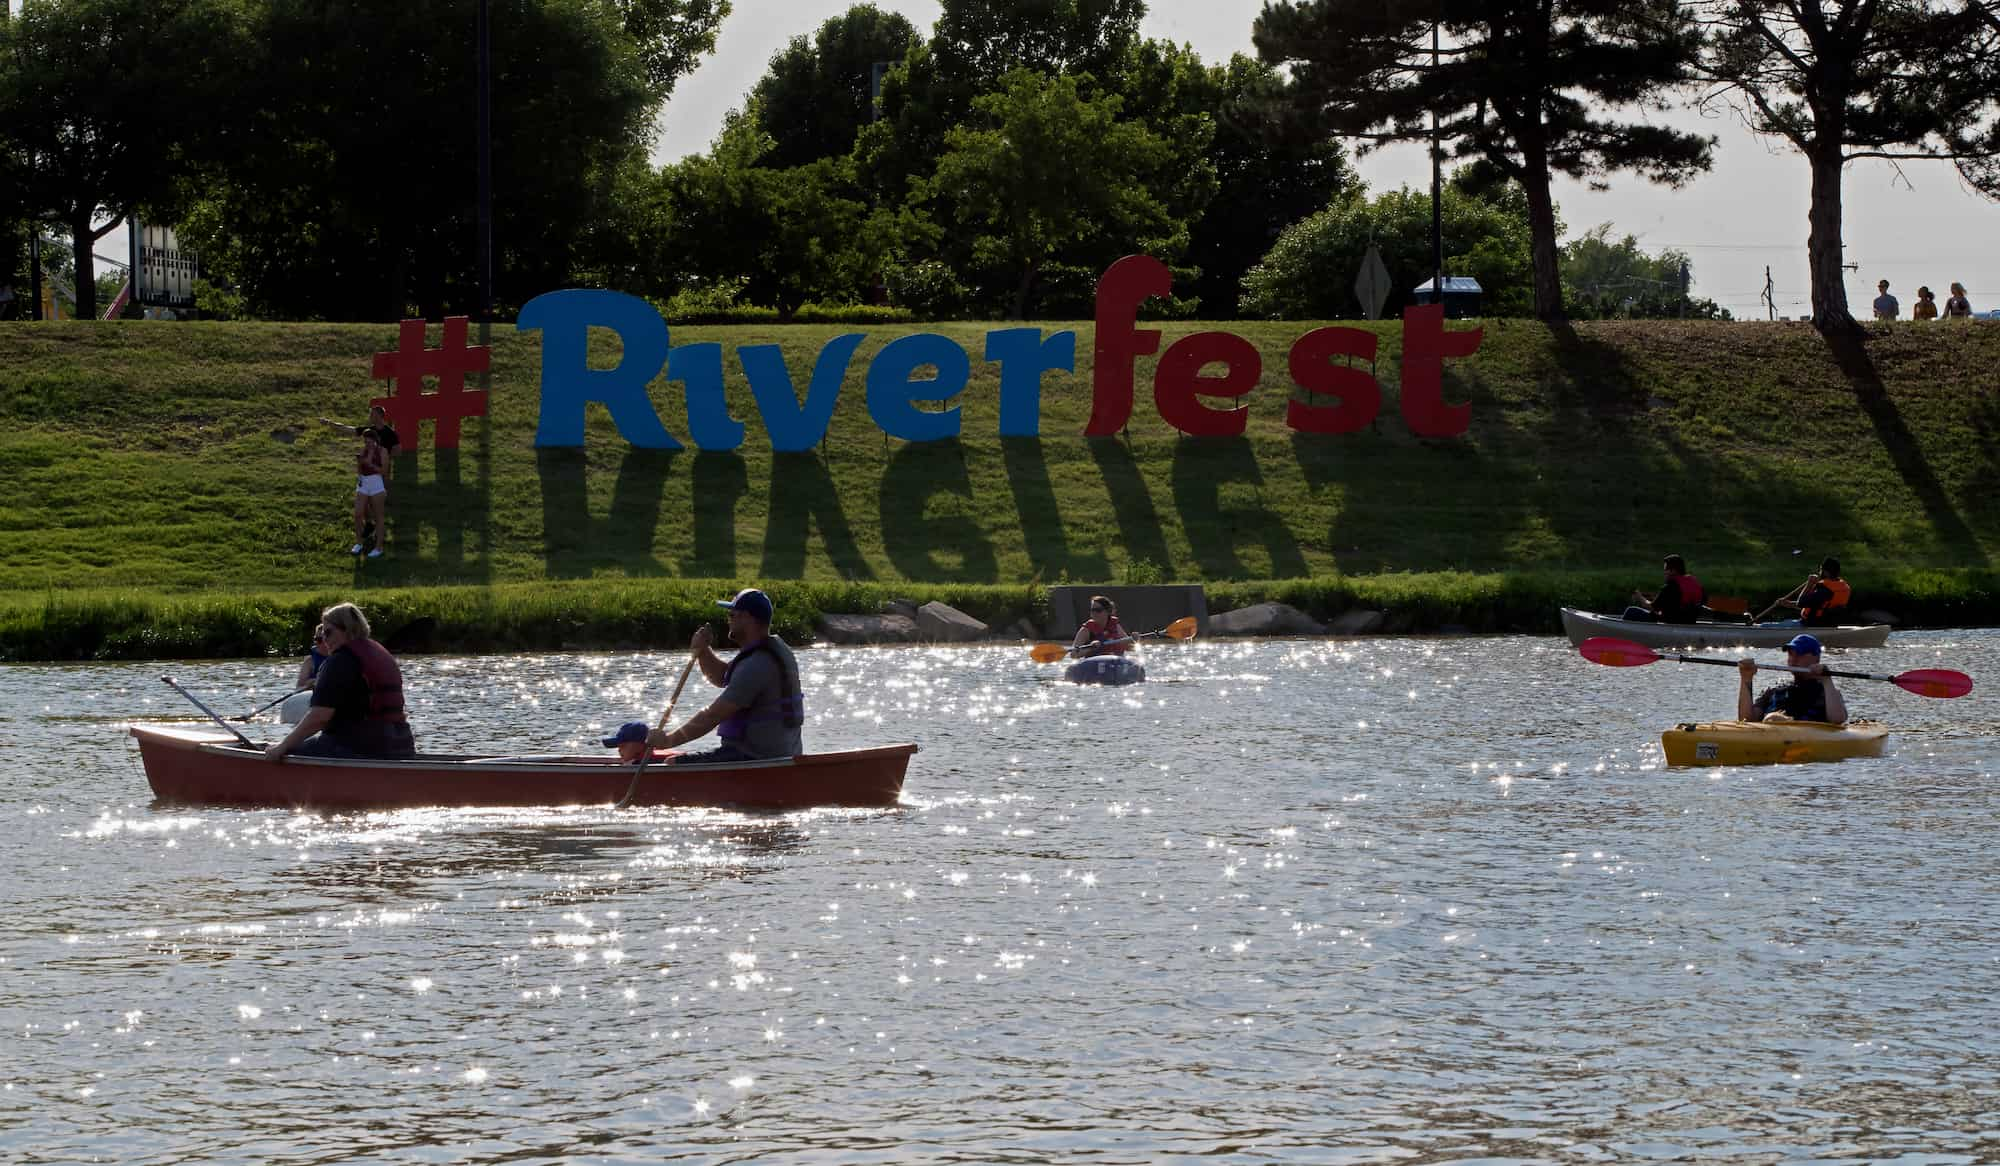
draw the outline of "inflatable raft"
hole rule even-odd
[[[1145,681],[1145,667],[1137,661],[1122,655],[1107,654],[1083,659],[1072,664],[1065,670],[1065,679],[1079,684],[1124,685]]]

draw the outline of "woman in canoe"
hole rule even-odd
[[[1752,698],[1752,678],[1759,667],[1753,659],[1745,658],[1738,662],[1739,686],[1737,697],[1737,720],[1754,722],[1777,718],[1844,725],[1848,716],[1843,697],[1821,661],[1821,644],[1815,636],[1803,633],[1793,637],[1784,647],[1788,666],[1812,670],[1807,675],[1793,673],[1790,680]]]
[[[1074,655],[1088,657],[1111,653],[1122,654],[1130,651],[1134,642],[1117,617],[1115,603],[1106,596],[1096,595],[1090,601],[1090,617],[1077,631],[1072,650]]]
[[[275,761],[293,753],[304,756],[383,758],[392,759],[415,757],[414,738],[405,714],[402,677],[394,656],[372,638],[368,621],[357,606],[346,602],[324,610],[321,618],[328,658],[319,671],[308,712],[284,739],[266,749],[266,758]]]

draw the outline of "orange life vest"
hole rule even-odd
[[[1801,620],[1815,620],[1847,607],[1851,594],[1851,588],[1844,580],[1822,578],[1818,585],[1831,593],[1824,603],[1814,606],[1801,608]]]

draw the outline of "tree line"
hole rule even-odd
[[[1455,169],[1443,197],[1448,272],[1480,278],[1489,315],[1713,314],[1689,295],[1686,256],[1646,253],[1602,227],[1564,245],[1554,177],[1683,183],[1710,166],[1713,139],[1661,126],[1654,116],[1679,102],[1727,105],[1804,156],[1814,176],[1807,218],[1815,320],[1829,332],[1853,328],[1840,275],[1840,170],[1855,157],[1949,158],[1976,188],[2000,194],[2000,0],[1443,0],[1399,7],[1376,0],[1270,0],[1254,18],[1255,55],[1205,63],[1194,48],[1143,37],[1144,0],[947,0],[929,37],[898,15],[861,3],[778,52],[705,153],[655,167],[646,153],[673,85],[713,49],[729,0],[490,0],[494,291],[503,318],[535,293],[591,285],[643,295],[682,315],[760,305],[788,317],[806,305],[890,303],[922,317],[1088,316],[1094,277],[1117,256],[1143,250],[1169,263],[1183,294],[1163,310],[1206,316],[1353,316],[1352,279],[1369,245],[1382,249],[1398,288],[1390,312],[1429,271],[1428,190],[1365,191],[1345,151],[1436,139]],[[204,306],[267,319],[381,319],[479,310],[474,10],[434,0],[363,6],[336,0],[30,0],[0,27],[0,282],[24,288],[30,230],[69,238],[79,314],[97,310],[91,243],[134,214],[171,225],[202,260]]]

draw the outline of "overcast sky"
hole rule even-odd
[[[1607,193],[1558,179],[1557,200],[1572,236],[1604,221],[1637,236],[1649,251],[1671,246],[1686,250],[1693,261],[1697,294],[1717,300],[1740,318],[1765,315],[1759,297],[1769,265],[1780,315],[1809,315],[1805,251],[1808,175],[1803,159],[1741,129],[1731,118],[1707,120],[1690,111],[1667,120],[1721,137],[1714,171],[1677,192],[1618,174]],[[1966,283],[1976,310],[2000,307],[2000,206],[1962,188],[1954,169],[1943,163],[1905,163],[1900,175],[1884,162],[1859,162],[1847,169],[1845,227],[1848,261],[1860,265],[1847,276],[1850,305],[1865,316],[1877,279],[1889,278],[1907,316],[1920,283],[1932,287],[1941,304],[1953,279]],[[662,163],[708,148],[728,111],[739,106],[776,51],[849,7],[847,0],[735,0],[713,56],[680,82],[665,112],[653,156]],[[1262,0],[1148,0],[1145,34],[1192,45],[1206,62],[1225,60],[1232,52],[1251,53],[1250,30]],[[1428,165],[1421,148],[1398,148],[1358,160],[1358,169],[1373,190],[1409,184],[1428,189]],[[936,0],[875,0],[878,7],[902,13],[926,33],[940,11]],[[1429,276],[1411,272],[1413,284]]]

